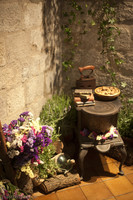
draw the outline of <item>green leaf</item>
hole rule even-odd
[[[119,59],[115,59],[115,63],[118,65],[119,65],[125,62],[123,61],[125,60]]]
[[[90,10],[88,10],[88,15],[91,15],[92,13],[92,11]]]
[[[127,83],[125,82],[121,82],[121,85],[124,89],[127,85]]]
[[[114,19],[110,19],[107,21],[111,24],[113,24],[117,21]]]
[[[101,72],[103,70],[105,70],[105,65],[101,66],[100,67]]]
[[[79,45],[76,43],[73,45],[76,47]]]
[[[133,103],[133,98],[129,98],[128,101],[129,103]]]
[[[92,26],[95,26],[96,24],[94,20],[92,20],[91,23]]]
[[[116,87],[116,83],[114,82],[113,81],[112,86]]]
[[[107,62],[106,60],[106,64],[110,64],[110,63],[109,59]]]
[[[115,51],[115,47],[114,46],[110,46],[109,48],[111,51]]]

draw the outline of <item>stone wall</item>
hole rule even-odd
[[[41,110],[47,99],[51,97],[53,93],[57,91],[60,87],[61,82],[60,75],[60,65],[61,59],[59,59],[61,54],[59,46],[61,47],[59,34],[60,34],[59,22],[60,18],[60,13],[59,4],[58,0],[51,1],[47,0],[0,0],[0,119],[3,123],[7,123],[11,120],[16,119],[21,112],[27,111],[31,111],[35,117],[38,117]]]
[[[98,26],[88,26],[88,34],[78,34],[82,31],[78,23],[73,26],[76,41],[80,42],[80,44],[75,52],[74,61],[75,68],[62,74],[62,55],[68,57],[71,51],[71,46],[64,42],[64,36],[61,30],[61,25],[66,23],[66,19],[63,18],[63,11],[68,9],[65,2],[70,1],[46,0],[0,0],[0,119],[3,123],[7,123],[11,120],[16,118],[22,111],[31,111],[37,118],[42,108],[42,107],[51,96],[55,93],[63,90],[67,93],[72,93],[72,87],[75,87],[76,80],[79,79],[80,75],[77,68],[88,65],[95,65],[96,69],[94,74],[98,85],[107,84],[111,84],[110,77],[101,71],[100,67],[103,63],[103,59],[100,53],[102,48],[101,42],[97,40],[97,36]],[[133,54],[133,7],[132,0],[117,0],[117,12],[118,26],[121,30],[121,34],[116,44],[120,58],[124,58],[125,62],[119,68],[115,68],[117,76],[121,82],[126,82],[127,86],[124,90],[129,98],[132,96],[133,82],[133,70],[132,66]],[[88,3],[88,6],[95,6],[97,2],[96,0],[76,0],[82,4]],[[91,19],[87,14],[86,19],[89,23]],[[70,81],[65,80],[67,75],[69,77]]]
[[[69,76],[69,81],[64,81],[64,86],[66,89],[66,91],[70,91],[75,86],[76,80],[80,78],[80,73],[79,75],[78,67],[82,67],[88,65],[93,65],[96,67],[94,75],[95,76],[97,85],[110,85],[112,81],[111,82],[110,75],[108,75],[99,69],[103,64],[104,57],[101,55],[102,45],[101,41],[98,41],[98,34],[97,36],[98,29],[97,25],[91,27],[91,21],[93,18],[85,11],[84,14],[80,15],[81,23],[82,24],[78,24],[79,14],[75,11],[77,15],[77,20],[70,26],[73,31],[73,35],[75,39],[73,43],[79,43],[79,46],[75,50],[75,55],[73,60],[74,68],[64,73],[64,80],[65,80],[65,76]],[[126,82],[127,84],[126,88],[120,87],[120,88],[126,95],[128,97],[132,97],[133,83],[133,69],[132,65],[133,61],[133,0],[117,0],[116,3],[116,7],[117,11],[116,15],[117,21],[117,26],[120,29],[121,33],[119,37],[117,37],[116,44],[116,48],[118,53],[118,57],[123,59],[125,62],[121,65],[117,67],[114,63],[113,67],[116,73],[116,78],[120,80],[120,82]],[[94,0],[78,0],[77,2],[83,7],[87,10],[91,9],[96,10],[98,1]],[[70,45],[66,42],[63,41],[64,59],[65,60],[69,59],[70,52],[72,48],[72,45]],[[66,2],[62,10],[66,12],[70,10],[70,6]],[[64,25],[68,23],[68,17],[62,17],[63,19],[62,24]],[[88,33],[82,34],[85,26]],[[82,23],[84,19],[88,23]],[[85,8],[85,4],[89,5]]]

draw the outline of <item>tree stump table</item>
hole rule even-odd
[[[79,159],[79,163],[81,172],[81,179],[83,178],[84,174],[84,159],[87,153],[89,148],[93,147],[97,149],[99,151],[103,153],[104,153],[110,150],[110,148],[115,147],[119,147],[119,150],[122,156],[122,159],[120,163],[119,170],[119,174],[122,175],[124,174],[122,170],[122,166],[125,161],[127,153],[125,148],[124,143],[119,133],[117,138],[109,139],[103,141],[99,141],[80,135],[80,131],[86,128],[90,131],[94,131],[97,133],[103,133],[108,132],[112,124],[115,127],[117,127],[117,120],[119,111],[121,107],[121,103],[119,99],[117,97],[117,99],[110,101],[96,101],[94,106],[82,107],[76,107],[77,112],[78,116],[78,125],[77,123],[78,129],[78,139],[80,147]]]

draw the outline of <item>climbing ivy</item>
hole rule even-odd
[[[116,21],[116,16],[117,2],[113,0],[112,1],[108,0],[102,0],[96,1],[94,0],[93,5],[88,5],[87,1],[84,1],[84,4],[80,4],[82,1],[69,0],[71,1],[66,1],[68,7],[70,8],[63,12],[64,21],[66,22],[62,25],[62,30],[63,30],[65,34],[65,38],[64,42],[66,42],[70,44],[69,55],[67,55],[68,60],[67,58],[66,60],[65,55],[63,55],[63,63],[62,63],[65,70],[67,70],[74,67],[74,62],[73,62],[75,54],[76,48],[80,45],[80,40],[78,43],[74,37],[73,30],[73,25],[77,26],[75,27],[80,27],[81,32],[80,30],[79,34],[87,34],[89,29],[88,27],[97,25],[98,29],[98,38],[102,43],[102,49],[101,53],[103,58],[103,64],[104,65],[100,66],[100,70],[104,70],[107,73],[109,73],[112,80],[112,85],[120,84],[125,87],[125,83],[121,84],[116,77],[114,66],[118,66],[122,64],[124,61],[123,59],[119,58],[118,53],[115,46],[115,42],[120,35],[120,31],[118,27],[116,25],[117,19]],[[88,19],[86,19],[86,15],[87,16],[92,19],[88,23]]]

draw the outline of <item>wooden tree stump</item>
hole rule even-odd
[[[45,194],[49,193],[55,190],[61,189],[67,187],[79,184],[80,182],[80,177],[78,173],[73,174],[69,172],[69,173],[66,174],[68,175],[61,174],[54,177],[52,177],[46,180],[42,183],[41,183],[39,187],[40,187],[40,189],[44,191]]]

